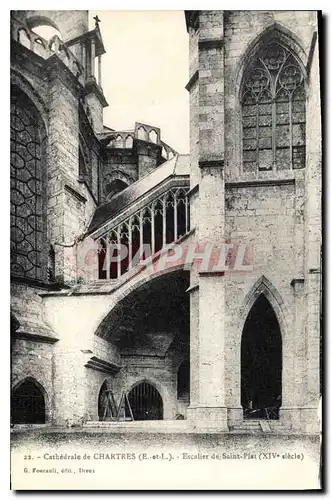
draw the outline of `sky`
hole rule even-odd
[[[89,12],[91,30],[94,26],[93,17],[97,14],[101,21],[100,28],[106,52],[102,57],[102,86],[109,106],[104,109],[104,125],[119,130],[133,129],[136,121],[160,127],[162,140],[181,153],[189,153],[189,95],[185,87],[188,81],[188,59],[189,53],[184,11],[113,11],[99,10]]]

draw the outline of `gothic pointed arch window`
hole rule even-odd
[[[47,252],[45,244],[46,225],[44,200],[45,186],[45,149],[46,133],[41,117],[36,108],[26,95],[13,85],[11,92],[11,203],[11,274],[17,276],[37,280],[45,281],[47,276]]]
[[[286,48],[277,41],[273,40],[267,44],[253,57],[244,73],[241,94],[242,113],[243,155],[243,170],[249,172],[260,170],[303,168],[305,164],[305,152],[306,100],[304,75],[301,67],[295,56]]]

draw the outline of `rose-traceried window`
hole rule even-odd
[[[273,41],[263,48],[250,63],[244,75],[241,95],[242,109],[243,155],[243,170],[249,172],[263,170],[301,168],[305,166],[305,134],[306,118],[304,76],[299,63],[289,51],[278,43]]]

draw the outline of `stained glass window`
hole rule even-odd
[[[275,166],[277,170],[296,168],[301,168],[305,166],[305,98],[304,77],[300,65],[292,54],[277,42],[271,41],[250,63],[244,77],[242,89],[243,164],[244,171],[269,170]]]
[[[42,161],[44,136],[41,120],[36,110],[27,97],[13,90],[11,98],[11,272],[16,275],[39,280],[44,278],[45,270],[42,264],[42,256],[44,244],[43,201]]]

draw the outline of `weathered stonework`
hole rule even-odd
[[[99,393],[105,381],[114,393],[116,402],[140,382],[146,382],[159,392],[163,403],[163,419],[187,418],[188,425],[202,431],[217,430],[224,431],[243,425],[244,411],[242,398],[241,341],[247,318],[259,297],[263,294],[273,309],[282,340],[282,390],[279,417],[281,430],[316,432],[319,428],[317,410],[320,393],[321,247],[321,129],[317,14],[313,11],[202,11],[186,11],[189,51],[190,152],[190,171],[173,149],[161,140],[161,131],[156,127],[136,122],[133,131],[114,131],[103,124],[103,107],[107,105],[102,89],[100,75],[94,75],[93,56],[100,58],[104,52],[99,26],[88,32],[88,11],[18,11],[12,13],[12,84],[25,94],[45,128],[45,151],[40,159],[45,177],[45,223],[43,255],[43,279],[32,281],[16,275],[12,285],[12,390],[26,378],[35,381],[45,400],[46,423],[71,426],[98,420]],[[197,272],[196,267],[186,274],[181,263],[170,270],[148,274],[140,267],[111,280],[86,278],[78,267],[80,245],[89,232],[90,243],[143,211],[168,190],[185,188],[190,205],[190,223],[181,241],[185,247],[194,242],[241,242],[251,250],[253,268],[248,272]],[[243,169],[241,87],[248,63],[272,39],[283,44],[296,60],[305,77],[306,103],[305,166],[300,168]],[[52,52],[46,40],[38,44],[33,29],[39,18],[45,18],[63,34],[58,51]],[[190,356],[190,392],[183,397],[177,395],[179,366]],[[19,42],[19,30],[24,28],[31,43],[30,49]],[[93,216],[104,212],[112,215],[91,227]],[[47,269],[53,264],[54,279],[46,279]],[[50,263],[49,247],[54,249],[54,264]],[[162,305],[166,300],[170,303],[168,313]],[[159,205],[161,219],[168,216]]]

